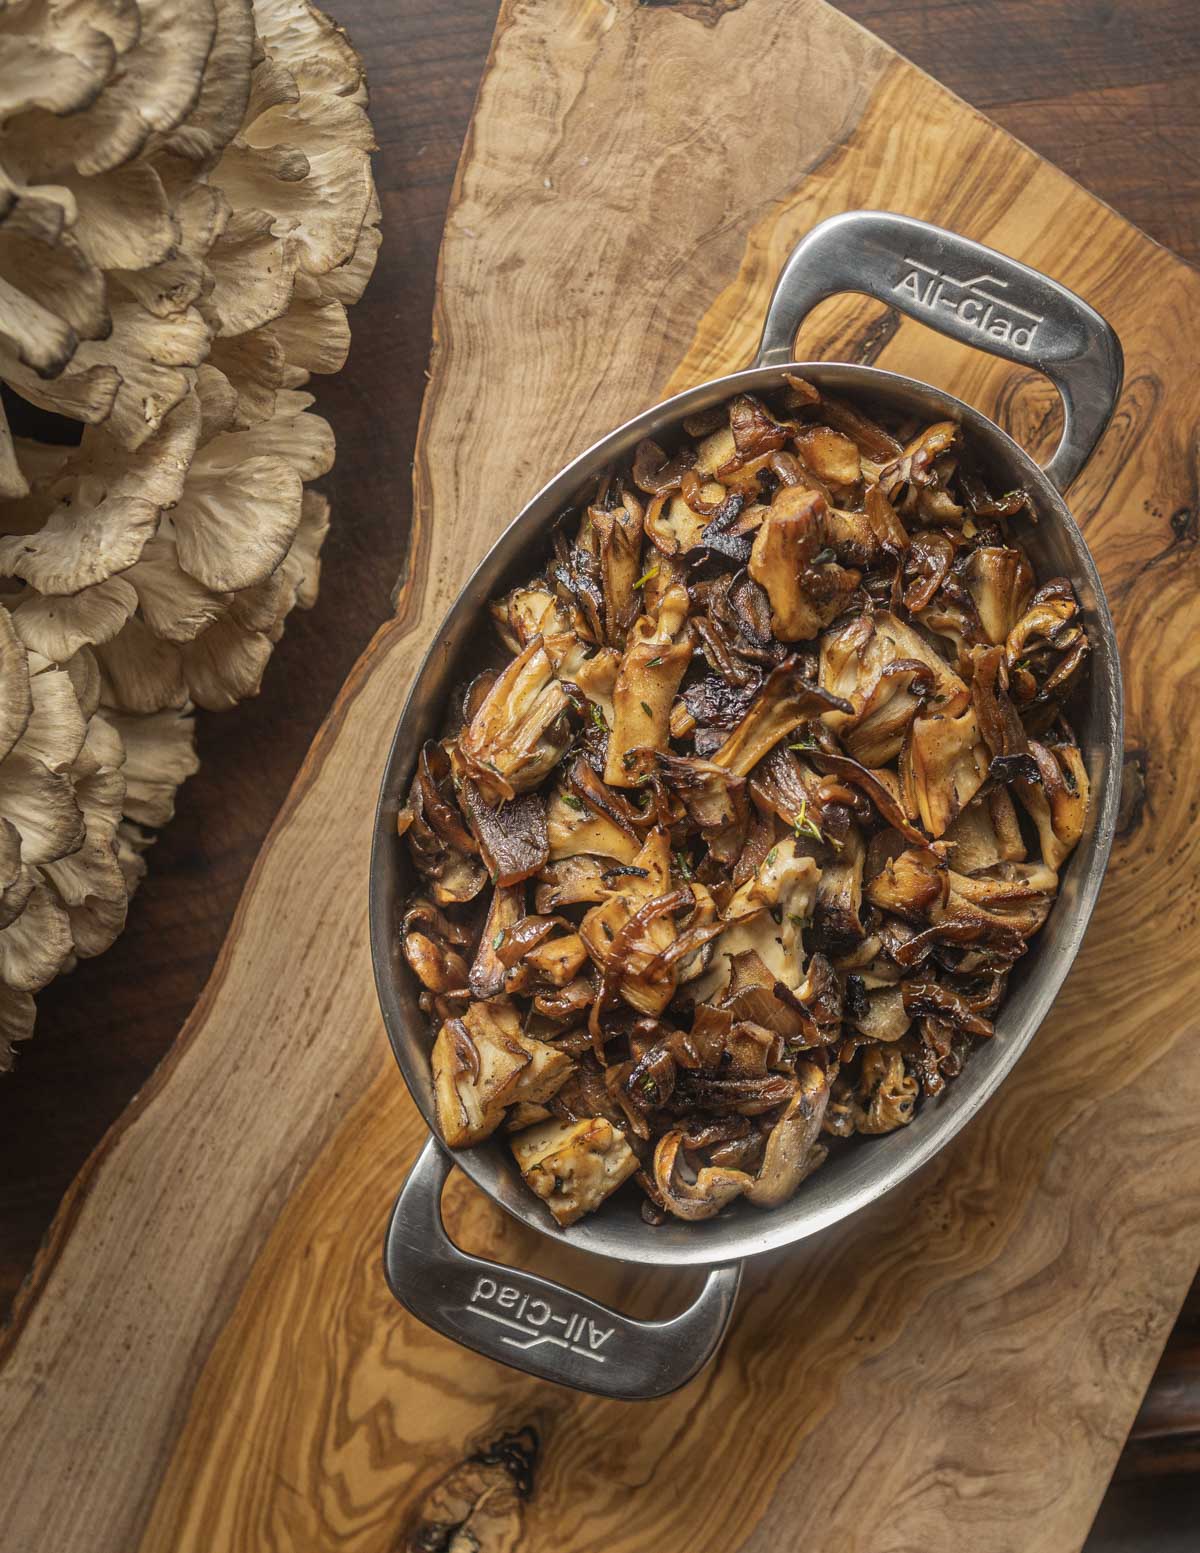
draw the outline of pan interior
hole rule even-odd
[[[638,416],[574,460],[530,501],[480,564],[451,609],[417,676],[388,754],[376,817],[371,864],[371,938],[376,980],[386,1028],[405,1080],[430,1129],[437,1132],[429,1056],[433,1034],[417,1003],[417,986],[400,953],[398,927],[404,901],[418,884],[394,827],[422,741],[437,734],[450,690],[478,667],[480,624],[491,596],[532,573],[543,556],[551,525],[603,466],[626,458],[644,437],[666,437],[684,417],[741,391],[766,391],[782,385],[784,372],[797,372],[824,390],[891,413],[959,421],[997,489],[1024,486],[1031,494],[1038,522],[1018,518],[1013,531],[1027,551],[1040,580],[1067,575],[1076,587],[1093,646],[1090,673],[1072,715],[1093,792],[1087,829],[1061,879],[1059,900],[1014,974],[991,1041],[977,1045],[963,1074],[901,1130],[836,1152],[788,1204],[765,1213],[740,1204],[714,1221],[649,1226],[641,1219],[637,1195],[626,1190],[569,1229],[560,1229],[524,1183],[502,1137],[454,1154],[456,1162],[505,1209],[530,1226],[602,1256],[648,1264],[711,1264],[751,1255],[806,1237],[870,1203],[906,1179],[952,1138],[992,1095],[1037,1031],[1074,959],[1097,896],[1110,849],[1119,795],[1122,706],[1119,662],[1112,623],[1094,562],[1064,502],[1028,455],[986,417],[943,391],[897,374],[851,364],[797,363],[749,370],[696,387]]]

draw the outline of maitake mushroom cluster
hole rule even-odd
[[[399,827],[422,885],[402,920],[403,950],[436,1028],[432,1060],[440,1132],[451,1147],[473,1146],[504,1124],[522,1174],[561,1225],[571,1223],[636,1175],[649,1221],[707,1219],[739,1199],[766,1208],[786,1202],[837,1140],[901,1128],[961,1070],[974,1041],[991,1037],[1010,971],[1046,918],[1088,809],[1088,776],[1064,711],[1089,647],[1070,582],[1038,582],[1012,530],[1029,505],[1024,491],[990,495],[956,424],[885,426],[794,376],[771,401],[744,395],[686,421],[673,451],[643,442],[629,468],[607,473],[578,510],[563,516],[542,573],[492,605],[506,663],[473,679],[443,737],[424,746]]]
[[[373,143],[361,63],[338,28],[301,0],[0,0],[0,579],[0,843],[5,861],[0,925],[0,1068],[33,1021],[32,994],[79,956],[99,953],[120,931],[147,833],[171,817],[176,786],[194,770],[192,707],[226,708],[255,692],[290,609],[314,601],[329,507],[307,484],[332,466],[334,438],[303,389],[309,374],[338,371],[349,347],[346,307],[362,294],[378,253],[380,212],[368,162]],[[12,435],[5,407],[54,430],[54,444]]]

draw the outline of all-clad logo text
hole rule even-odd
[[[578,1311],[563,1315],[543,1298],[532,1296],[513,1285],[501,1284],[487,1276],[480,1276],[476,1281],[467,1310],[509,1328],[518,1335],[505,1335],[503,1341],[507,1344],[525,1350],[549,1343],[599,1363],[606,1363],[606,1357],[601,1351],[613,1334],[613,1328],[601,1328],[589,1317]]]
[[[1007,282],[987,272],[967,279],[959,279],[906,256],[906,271],[891,289],[906,294],[929,312],[944,308],[954,313],[967,326],[985,336],[1003,342],[1024,353],[1032,350],[1038,327],[1045,317],[1018,307],[1001,294],[1007,287]]]

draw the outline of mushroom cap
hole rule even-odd
[[[100,952],[119,931],[151,837],[139,828],[169,820],[178,784],[194,769],[192,702],[218,709],[255,693],[290,609],[314,602],[330,507],[305,485],[333,464],[333,435],[301,389],[309,372],[337,371],[350,343],[344,308],[360,296],[376,260],[381,207],[371,178],[362,64],[339,29],[302,0],[86,0],[0,0],[0,376],[18,396],[86,426],[77,448],[15,441],[0,409],[0,577],[13,578],[0,611],[0,1068],[33,1021],[31,993],[75,958]],[[433,888],[440,899],[469,896],[479,858],[452,856]]]
[[[120,737],[125,753],[123,772],[126,790],[122,812],[139,825],[162,826],[173,817],[175,793],[184,780],[198,769],[199,763],[194,746],[194,717],[189,713],[172,709],[141,716],[106,709],[104,717]]]
[[[178,499],[199,432],[199,404],[193,393],[165,421],[160,430],[131,453],[109,434],[107,428],[87,428],[78,448],[61,461],[57,456],[44,462],[48,475],[40,479],[36,454],[30,462],[30,495],[0,510],[0,575],[19,576],[42,594],[76,594],[131,567],[157,529],[162,508]],[[22,444],[18,455],[25,461],[36,445]]]

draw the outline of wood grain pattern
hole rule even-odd
[[[1200,280],[917,72],[813,0],[750,0],[715,23],[627,0],[523,1],[505,9],[446,226],[431,382],[416,468],[416,548],[396,620],[381,630],[333,710],[259,859],[220,962],[176,1052],[74,1189],[10,1336],[0,1390],[0,1521],[15,1546],[29,1549],[408,1548],[451,1499],[456,1464],[508,1434],[533,1429],[541,1446],[530,1499],[505,1506],[484,1547],[777,1549],[809,1526],[850,1549],[1063,1549],[1079,1545],[1197,1257],[1200,1061],[1189,1051],[1197,840],[1186,719],[1198,672],[1186,629],[1194,607],[1197,455],[1188,363],[1200,341]],[[730,1344],[718,1363],[677,1397],[634,1410],[518,1379],[415,1326],[388,1302],[377,1257],[388,1202],[420,1131],[382,1042],[365,945],[365,868],[375,772],[415,659],[466,569],[552,465],[673,383],[747,357],[776,264],[798,233],[827,213],[863,203],[931,215],[1047,269],[1100,305],[1126,340],[1129,379],[1119,418],[1072,498],[1104,571],[1127,652],[1130,740],[1146,791],[1122,835],[1094,929],[1049,1023],[995,1102],[920,1178],[849,1225],[752,1266]],[[906,324],[862,331],[840,307],[815,327],[949,386],[1036,433],[1045,401],[1025,383]],[[450,1222],[463,1242],[649,1311],[682,1299],[677,1277],[584,1266],[508,1221],[456,1180]],[[701,124],[681,115],[678,83],[721,75],[725,90]],[[763,95],[758,53],[794,80],[821,80],[821,96]]]
[[[321,410],[335,426],[343,456],[325,485],[336,512],[317,610],[292,619],[257,700],[230,715],[201,714],[202,773],[187,785],[176,820],[154,849],[153,868],[116,948],[41,995],[37,1041],[21,1052],[19,1080],[0,1084],[0,1315],[6,1316],[67,1185],[175,1038],[210,973],[259,847],[346,673],[388,610],[388,593],[405,559],[411,505],[407,479],[424,385],[437,250],[454,169],[495,21],[498,0],[328,0],[369,62],[372,116],[381,148],[375,166],[385,205],[388,240],[375,280],[357,314],[356,342],[347,372],[319,386]],[[1068,0],[1035,10],[1024,0],[948,5],[942,0],[839,0],[839,6],[1175,252],[1200,259],[1200,124],[1195,87],[1200,55],[1193,0],[1140,0],[1136,8],[1099,0]],[[1200,1387],[1186,1361],[1189,1339],[1176,1329],[1149,1392],[1152,1418],[1159,1386],[1173,1418],[1200,1417]],[[1159,1470],[1159,1446],[1148,1446],[1126,1465]],[[1200,1435],[1194,1436],[1189,1461],[1200,1464]]]

